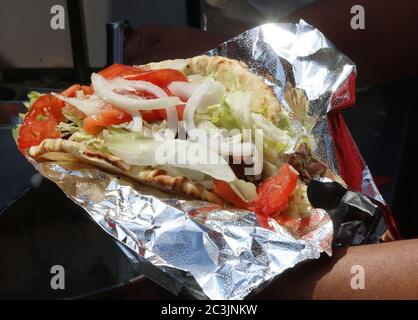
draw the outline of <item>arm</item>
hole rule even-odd
[[[323,257],[318,261],[312,261],[301,265],[287,272],[264,291],[256,297],[260,299],[390,299],[418,299],[418,239],[389,242],[382,244],[367,245],[336,249],[331,258]],[[350,273],[353,265],[361,265],[365,271],[365,289],[359,289],[355,290],[351,288],[351,279],[355,274]]]
[[[255,299],[418,299],[418,239],[414,240],[407,240],[377,244],[335,249],[332,257],[323,256],[318,260],[303,263],[287,271],[267,288],[256,296]],[[130,285],[114,290],[103,295],[98,298],[125,299],[175,299],[176,297],[144,277],[140,277]],[[353,275],[350,271],[353,265],[362,265],[365,271],[365,289],[353,290],[350,285]]]

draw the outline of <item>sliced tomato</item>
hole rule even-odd
[[[133,119],[131,115],[125,111],[119,108],[109,104],[107,104],[102,108],[101,113],[93,116],[86,117],[83,122],[83,127],[86,132],[92,135],[96,135],[100,133],[106,126],[117,125],[125,122],[129,122]]]
[[[33,146],[39,145],[44,140],[48,138],[59,138],[60,134],[56,127],[64,118],[62,112],[64,102],[54,96],[49,94],[50,95],[43,95],[35,101],[26,115],[24,121],[19,130],[18,145],[21,150],[23,150]]]
[[[260,226],[267,229],[271,229],[272,231],[272,228],[269,223],[269,217],[262,215],[256,213],[256,218]]]
[[[116,63],[100,71],[99,74],[103,76],[103,77],[107,79],[111,79],[117,77],[121,77],[132,76],[137,75],[142,73],[146,70],[145,69],[136,67],[123,65],[123,64]]]
[[[142,68],[133,67],[120,64],[114,64],[99,72],[104,78],[111,79],[117,77],[123,77],[128,80],[140,80],[150,82],[160,87],[171,95],[167,87],[172,81],[188,81],[187,77],[178,70],[171,69],[149,70]],[[123,110],[112,106],[107,106],[99,115],[88,117],[84,120],[84,126],[85,131],[93,135],[100,133],[106,126],[118,124],[132,120],[131,115]],[[149,122],[167,119],[166,111],[163,109],[159,110],[140,110],[143,120]],[[142,91],[136,91],[135,94],[145,99],[155,99],[156,97],[150,93]],[[184,104],[176,106],[179,120],[182,120],[185,106]],[[70,93],[79,90],[79,87],[75,86],[65,90]],[[87,92],[89,86],[85,89],[81,88]]]
[[[213,192],[225,200],[230,203],[235,207],[241,209],[248,209],[249,207],[249,203],[245,201],[237,194],[235,192],[230,186],[227,182],[220,180],[214,179],[213,183],[214,185]]]
[[[289,214],[283,213],[285,214],[276,215],[278,216],[274,215],[271,217],[276,220],[280,225],[284,226],[288,229],[292,230],[295,232],[300,228],[302,221],[299,219],[297,219],[288,215]]]
[[[174,81],[188,81],[187,77],[181,72],[177,70],[171,69],[161,69],[157,70],[146,71],[136,75],[130,75],[125,78],[128,80],[138,80],[151,82],[166,91],[168,95],[172,95],[168,88],[167,88],[170,83]],[[150,121],[167,119],[166,109],[160,109],[155,111],[157,115],[154,115],[156,118],[148,116],[151,119],[155,119]],[[179,120],[183,120],[183,115],[185,107],[185,104],[181,104],[176,106],[178,118]],[[150,99],[157,97],[144,97]],[[149,121],[145,118],[144,116],[144,120]]]
[[[22,124],[19,130],[18,145],[20,150],[24,150],[33,146],[39,145],[43,140],[50,138],[60,138],[60,133],[57,128],[58,122],[51,119],[46,119],[48,120],[36,121],[30,124]]]
[[[53,117],[60,121],[63,121],[62,109],[65,103],[61,100],[54,96],[50,94],[44,95],[38,98],[32,105],[30,109],[25,117],[25,122],[32,122],[40,115],[47,117]]]
[[[92,135],[96,135],[100,133],[106,126],[113,125],[117,125],[122,123],[132,121],[132,116],[128,113],[123,110],[113,106],[105,106],[102,110],[100,114],[95,116],[91,116],[84,119],[83,126],[84,130],[88,133]],[[153,122],[162,120],[166,119],[166,114],[165,110],[141,110],[140,112],[143,120],[149,122]],[[182,117],[182,110],[180,116],[179,114],[179,118]]]
[[[105,127],[111,125],[115,125],[130,121],[132,120],[132,116],[127,112],[122,109],[116,107],[111,105],[106,105],[102,110],[100,114],[95,116],[89,117],[84,120],[83,126],[86,132],[90,134],[95,135],[99,134]],[[159,110],[141,110],[140,112],[143,119],[148,122],[152,122],[161,120],[166,119]],[[156,97],[153,94],[146,92],[141,91],[137,90],[135,94],[144,98],[145,99],[152,99]]]
[[[123,77],[129,80],[141,80],[150,82],[164,89],[173,81],[188,81],[187,77],[181,72],[177,70],[173,69],[165,69],[151,70],[144,68],[134,67],[116,63],[104,69],[99,72],[103,77],[107,79],[111,79],[117,77]]]
[[[90,95],[94,94],[94,90],[91,86],[87,86],[83,85],[82,84],[81,89],[85,95]]]
[[[181,72],[177,70],[173,69],[160,69],[156,70],[144,71],[134,75],[127,75],[125,78],[128,80],[140,80],[150,82],[158,86],[163,89],[168,93],[170,92],[167,88],[170,83],[174,81],[183,81],[187,82],[188,80],[186,76]]]
[[[152,122],[156,121],[161,120],[163,119],[156,110],[140,110],[141,115],[143,119],[144,120],[148,122]],[[154,99],[157,97],[151,93],[144,91],[138,90],[134,92],[135,94],[136,95],[143,98],[144,99]]]
[[[287,208],[289,199],[297,184],[298,174],[296,170],[289,164],[283,164],[276,175],[267,179],[258,186],[257,191],[257,197],[251,204],[251,209],[260,215],[268,216],[282,212]]]
[[[61,94],[68,97],[75,97],[77,91],[81,90],[81,86],[78,84],[74,84],[62,92]]]
[[[74,97],[76,96],[76,92],[82,90],[85,95],[92,95],[94,92],[93,88],[89,86],[74,84],[62,92],[61,94],[68,97]]]
[[[158,110],[141,110],[140,112],[143,120],[147,121],[148,122],[152,122],[156,121],[161,120],[163,119],[159,113]]]

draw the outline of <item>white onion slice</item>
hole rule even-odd
[[[174,95],[184,100],[188,100],[190,96],[191,96],[198,86],[197,84],[181,81],[172,81],[168,86],[169,91]]]
[[[141,132],[143,126],[141,113],[138,111],[136,112],[131,112],[132,117],[133,119],[128,125],[128,129],[134,132]]]
[[[135,117],[131,112],[136,112],[139,110],[145,110],[166,109],[168,128],[166,138],[174,138],[175,134],[177,131],[178,120],[177,113],[175,106],[182,103],[178,97],[167,97],[167,94],[159,87],[149,82],[132,80],[117,79],[110,82],[103,78],[101,75],[93,73],[91,77],[93,87],[97,95],[106,101],[124,109],[129,112]],[[120,94],[114,92],[113,89],[123,89],[130,90],[135,89],[147,91],[155,95],[160,98],[154,99],[141,99],[140,97],[128,96]]]
[[[100,113],[102,106],[103,108],[104,102],[100,99],[94,95],[83,98],[67,97],[60,94],[52,93],[54,96],[72,106],[73,106],[79,110],[87,116],[92,116],[97,114]]]
[[[142,99],[139,97],[135,97],[127,96],[120,94],[116,93],[113,91],[109,82],[100,75],[95,73],[93,73],[91,77],[92,84],[96,94],[105,101],[122,108],[128,111],[149,110],[162,109],[175,106],[182,103],[178,97],[169,97],[153,99]]]
[[[150,93],[159,98],[163,98],[168,96],[167,95],[165,91],[156,85],[152,83],[146,81],[134,80],[128,80],[121,78],[116,78],[110,81],[109,80],[110,87],[114,90],[121,89],[130,90],[128,91],[138,90],[145,91]]]
[[[254,164],[253,168],[245,168],[245,174],[252,175],[257,175],[261,173],[263,165],[263,158],[255,143],[248,141],[240,142],[242,138],[241,134],[230,137],[225,136],[222,132],[222,129],[213,129],[210,126],[206,131],[201,127],[206,127],[205,123],[200,123],[198,129],[201,131],[196,132],[192,129],[191,136],[194,137],[197,143],[208,146],[211,150],[216,151],[219,155],[224,156],[242,159],[242,157],[247,164],[253,163]],[[249,162],[246,160],[252,160]]]
[[[207,80],[197,87],[187,102],[185,108],[184,113],[184,117],[186,129],[188,133],[192,130],[196,128],[194,121],[194,115],[196,111],[201,112],[206,112],[208,107],[212,105],[217,104],[220,102],[225,90],[223,86],[218,82]]]
[[[110,86],[113,90],[123,89],[128,91],[139,90],[148,92],[154,95],[159,98],[164,98],[168,97],[167,93],[159,87],[151,83],[146,81],[134,80],[128,80],[121,78],[115,78],[109,82]],[[167,113],[167,129],[164,134],[165,138],[174,138],[177,130],[177,125],[178,121],[177,112],[175,108],[172,106],[170,107],[166,107],[165,109]],[[134,118],[133,128],[138,124],[136,124],[139,120]],[[141,126],[142,128],[142,121]]]
[[[202,144],[209,143],[209,147],[216,151],[220,154],[230,156],[228,155],[241,156],[251,156],[255,151],[256,146],[253,142],[248,141],[241,143],[242,138],[242,134],[240,134],[229,137],[225,134],[224,129],[220,129],[214,125],[209,121],[201,121],[198,126],[197,129],[201,131],[194,134],[191,130],[191,134],[197,138],[196,141]]]

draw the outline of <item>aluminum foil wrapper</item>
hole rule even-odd
[[[378,205],[372,201],[381,200],[366,167],[363,182],[367,197],[363,194],[365,190],[353,190],[324,178],[310,182],[308,191],[311,202],[317,207],[310,218],[293,228],[286,228],[271,220],[272,230],[261,228],[253,212],[229,209],[216,205],[169,194],[102,171],[85,164],[43,162],[33,164],[43,175],[56,183],[74,202],[83,207],[90,216],[109,234],[114,237],[128,257],[141,268],[141,272],[174,293],[185,290],[198,299],[243,299],[264,287],[286,270],[305,260],[316,259],[324,252],[331,254],[332,244],[352,244],[377,241],[385,228]],[[342,175],[329,122],[328,114],[348,98],[335,95],[355,72],[355,67],[351,60],[338,51],[319,31],[301,20],[298,24],[266,24],[248,31],[212,50],[207,54],[225,56],[243,61],[269,84],[284,106],[288,107],[284,98],[286,82],[303,90],[309,102],[309,114],[318,118],[312,132],[316,146],[312,157],[323,163],[337,175]]]

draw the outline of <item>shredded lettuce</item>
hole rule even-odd
[[[81,127],[82,125],[82,119],[80,119],[79,115],[74,112],[76,109],[65,106],[64,106],[63,110],[62,108],[64,118],[68,121],[74,123],[76,126]]]
[[[21,125],[16,125],[12,130],[12,136],[15,141],[16,142],[17,142],[19,134],[19,132]]]
[[[166,165],[180,168],[184,168],[200,172],[219,180],[223,180],[229,182],[236,180],[236,176],[226,161],[214,151],[206,148],[206,146],[197,143],[184,140],[173,139],[160,141],[152,139],[142,139],[113,139],[105,141],[105,146],[112,154],[129,163],[136,165],[145,166]]]
[[[262,114],[252,113],[252,116],[254,129],[261,129],[263,132],[263,154],[268,161],[274,162],[283,152],[286,148],[289,142],[290,138],[287,132],[278,128],[272,123],[261,115]]]
[[[204,146],[184,140],[158,140],[146,137],[141,133],[134,132],[121,128],[108,127],[97,136],[88,135],[81,127],[70,136],[69,140],[81,142],[96,150],[110,153],[120,158],[129,163],[142,166],[152,165],[159,166],[172,175],[183,175],[195,181],[209,181],[208,176],[223,180],[232,181],[236,179],[232,170],[223,158],[212,151],[208,151]],[[208,155],[209,159],[215,159],[214,163],[208,162],[195,162],[189,159],[191,150],[198,151],[203,155]],[[158,152],[160,147],[168,152],[159,154],[166,158],[167,164],[161,163],[158,157]],[[61,123],[60,128],[71,126],[70,129],[77,126],[73,123]],[[188,155],[185,163],[182,162],[176,163],[176,159],[180,159],[182,155]]]
[[[215,132],[217,132],[222,129],[220,129],[210,121],[204,120],[202,120],[197,124],[197,128],[204,131],[208,133]]]
[[[250,108],[252,96],[250,93],[235,91],[237,92],[227,94],[220,104],[209,107],[208,112],[211,122],[218,127],[230,130],[237,128],[242,129],[260,129],[263,133],[263,156],[270,162],[275,163],[280,157],[286,149],[289,143],[291,135],[288,131],[293,132],[293,129],[289,119],[285,113],[278,115],[284,120],[279,128],[261,114],[252,112]]]
[[[302,218],[309,217],[313,209],[308,199],[307,192],[307,186],[299,180],[298,181],[297,185],[289,201],[289,208],[287,214],[294,218]]]
[[[105,141],[102,137],[98,136],[94,136],[87,134],[84,130],[80,130],[71,135],[70,139],[68,140],[80,142],[88,146],[93,149],[98,151],[107,152],[107,150],[105,147]]]
[[[211,122],[215,125],[220,128],[224,128],[230,130],[235,128],[239,128],[241,127],[240,123],[236,120],[231,111],[229,105],[225,102],[224,98],[221,103],[222,104],[219,104],[208,107],[208,112],[211,118]]]
[[[72,122],[62,122],[58,125],[58,129],[61,133],[63,135],[73,134],[81,130],[80,129],[80,128],[76,123]]]
[[[76,141],[84,144],[95,150],[107,152],[104,146],[104,139],[102,134],[96,136],[91,135],[84,131],[83,126],[83,120],[79,118],[79,114],[75,113],[73,108],[63,107],[63,114],[66,121],[62,122],[57,126],[62,136],[66,136],[70,135],[68,140],[72,141]]]
[[[251,113],[252,94],[248,92],[236,91],[232,93],[227,93],[225,97],[225,103],[229,108],[231,114],[240,126],[243,129],[247,128],[251,128],[252,122],[251,115],[252,111]]]
[[[18,135],[19,137],[19,132],[21,125],[23,122],[26,114],[20,113],[19,113],[16,121],[16,125],[12,130],[12,134],[13,138],[17,143]],[[27,98],[28,96],[28,101],[24,102],[23,103],[26,108],[30,109],[34,102],[40,97],[43,95],[45,95],[35,91],[32,91],[28,93]]]
[[[95,136],[88,134],[81,128],[74,125],[74,123],[61,123],[59,128],[68,128],[67,132],[72,129],[77,129],[73,133],[69,139],[73,141],[81,142],[96,150],[106,152],[110,152],[106,147],[106,143],[117,141],[135,141],[146,138],[143,134],[127,130],[123,128],[118,128],[111,126],[103,130],[99,135]]]
[[[53,94],[54,96],[70,105],[74,107],[87,116],[95,115],[100,113],[101,109],[105,103],[105,102],[94,95],[85,96],[83,92],[77,91],[77,97],[67,97],[60,94]]]
[[[263,164],[263,178],[271,177],[276,175],[281,163],[274,164],[270,162],[266,161],[264,161]],[[276,158],[279,159],[281,158]],[[280,160],[279,162],[281,162]]]
[[[85,132],[82,127],[82,121],[77,114],[72,111],[75,109],[64,106],[65,107],[61,110],[63,111],[63,115],[66,121],[62,122],[58,125],[58,128],[61,133],[61,135],[65,136],[70,134],[72,135],[77,134],[78,138],[79,139],[83,140],[82,137],[87,136],[89,136],[89,139],[92,137]],[[80,141],[75,139],[74,139],[76,141]]]
[[[31,91],[27,96],[29,100],[28,101],[23,103],[29,110],[30,108],[36,100],[40,97],[45,95],[35,91]]]
[[[134,140],[142,137],[140,133],[131,131],[121,128],[112,127],[108,127],[108,128],[102,131],[101,136],[102,136],[104,140]]]
[[[257,197],[256,187],[252,182],[248,182],[240,179],[238,179],[229,184],[231,187],[235,192],[238,195],[244,200],[248,202],[252,201],[253,200]]]
[[[277,115],[279,120],[277,124],[277,126],[281,129],[286,131],[290,136],[294,136],[296,133],[296,132],[290,120],[289,116],[286,111],[281,110]]]

